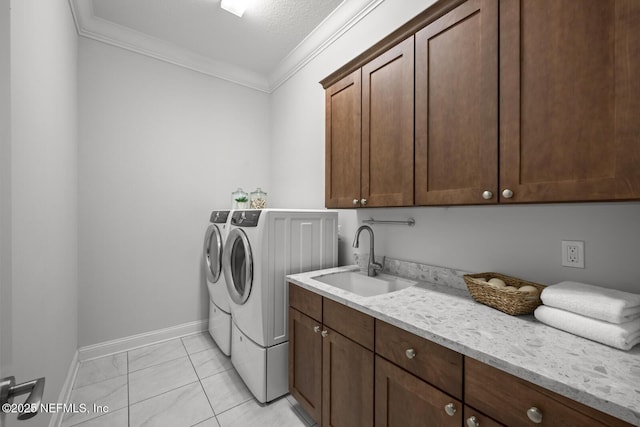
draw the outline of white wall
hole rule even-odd
[[[502,206],[342,210],[340,214],[341,229],[340,263],[352,263],[351,241],[360,220],[372,217],[386,219],[404,219],[410,216],[416,219],[417,224],[414,228],[386,225],[375,225],[377,255],[457,268],[474,272],[497,271],[544,283],[552,283],[562,280],[579,280],[640,293],[640,282],[637,278],[637,246],[640,241],[640,203],[624,203]],[[280,206],[324,207],[324,92],[319,81],[417,14],[431,3],[426,1],[387,0],[272,94],[272,186],[278,191],[272,201]],[[561,239],[585,241],[586,269],[561,268]],[[367,251],[368,242],[363,240],[360,251]]]
[[[64,0],[41,1],[37,0],[11,1],[11,52],[10,56],[11,84],[11,185],[8,199],[11,205],[11,232],[12,342],[11,349],[13,368],[12,373],[19,382],[46,375],[45,402],[56,402],[77,346],[77,306],[78,302],[77,259],[77,74],[77,37],[68,3]],[[49,416],[42,414],[26,422],[20,422],[21,426],[47,425]]]
[[[240,186],[249,192],[260,186],[269,192],[269,118],[268,95],[108,45],[82,38],[80,42],[79,82],[80,130],[79,166],[80,264],[79,343],[84,346],[204,319],[208,317],[208,298],[201,265],[202,242],[211,209],[230,208],[230,193]]]
[[[10,347],[11,341],[11,206],[11,156],[10,125],[11,121],[10,82],[10,6],[8,1],[1,1],[0,6],[0,378],[10,375],[12,368],[10,363],[11,355]],[[6,415],[0,412],[0,426]]]

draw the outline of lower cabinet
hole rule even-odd
[[[322,388],[323,392],[322,407],[322,426],[342,427],[373,426],[373,405],[374,389],[373,384],[374,362],[373,352],[363,347],[331,329],[325,327],[323,331],[327,334],[323,339],[322,352]]]
[[[322,401],[322,336],[313,329],[321,328],[321,323],[301,313],[293,308],[289,308],[289,391],[297,400],[314,420],[319,423],[321,419]]]
[[[470,427],[533,426],[630,427],[627,423],[442,346],[295,285],[289,284],[289,390],[311,417],[323,427],[362,427],[463,426]]]
[[[373,426],[374,372],[373,337],[374,325],[373,318],[330,300],[325,300],[320,296],[294,285],[290,284],[289,333],[289,390],[311,417],[323,427],[369,427]]]
[[[506,425],[513,426],[541,424],[545,426],[556,427],[576,426],[585,427],[630,427],[630,424],[562,396],[469,357],[465,357],[465,391],[464,400],[466,404],[470,405]]]
[[[376,355],[375,380],[375,427],[417,427],[428,426],[432,427],[449,426],[461,427],[463,414],[461,403],[422,380],[380,357]]]

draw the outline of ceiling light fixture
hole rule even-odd
[[[247,0],[221,0],[221,8],[240,17],[243,15],[247,7]]]

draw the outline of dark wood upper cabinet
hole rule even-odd
[[[441,205],[497,203],[498,185],[498,0],[470,0],[426,26],[415,35],[415,204],[420,205]]]
[[[640,200],[640,4],[639,0],[440,0],[321,82],[327,91],[327,148],[326,207],[389,206]]]
[[[362,191],[361,206],[413,206],[414,158],[413,124],[414,92],[414,39],[410,37],[382,54],[362,67]]]
[[[360,198],[361,160],[361,72],[359,68],[325,90],[326,126],[325,189],[325,203],[327,208],[341,208],[354,207],[354,200],[359,203]]]
[[[636,0],[501,0],[500,5],[500,141],[501,156],[500,173],[501,190],[510,190],[514,195],[510,198],[501,197],[500,202],[546,202],[636,199],[640,197],[640,36],[640,2]]]

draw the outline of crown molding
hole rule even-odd
[[[198,72],[267,93],[271,93],[299,71],[303,67],[328,47],[385,0],[346,0],[335,10],[281,61],[271,73],[267,76],[227,63],[215,60],[188,50],[179,46],[100,18],[95,17],[92,0],[69,0],[77,31],[79,35]]]
[[[386,0],[346,0],[337,8],[322,22],[296,47],[283,59],[269,75],[269,84],[272,92],[278,88],[307,64],[337,40],[351,28]]]

